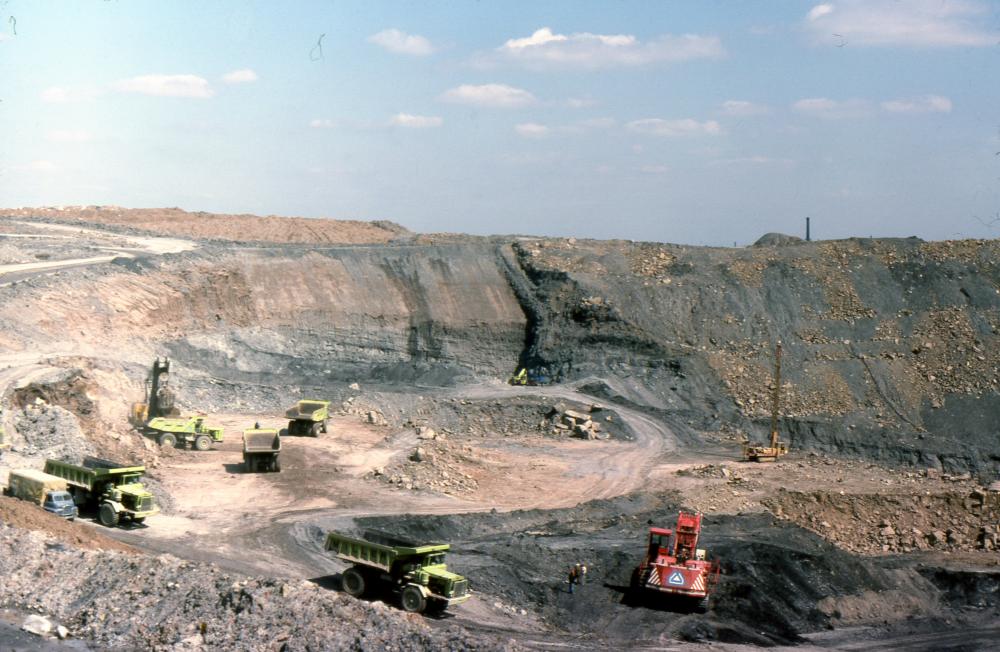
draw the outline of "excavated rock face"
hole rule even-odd
[[[781,431],[792,447],[989,477],[1000,471],[1000,447],[992,427],[1000,415],[1000,245],[992,241],[925,243],[915,239],[794,242],[740,249],[718,249],[645,243],[453,236],[384,244],[316,248],[289,244],[250,249],[202,243],[199,250],[79,271],[70,277],[37,278],[0,290],[0,344],[25,347],[31,342],[109,347],[136,362],[142,358],[121,342],[144,343],[143,351],[168,352],[187,372],[178,396],[180,402],[221,408],[228,399],[269,406],[284,395],[313,387],[335,401],[345,399],[349,383],[437,386],[508,377],[522,366],[556,382],[597,377],[585,386],[598,398],[612,397],[667,419],[682,438],[695,439],[694,430],[718,430],[724,426],[763,440],[769,430],[774,344],[784,344]]]
[[[985,477],[1000,471],[995,455],[1000,445],[987,423],[1000,417],[1000,247],[995,241],[929,243],[908,239],[795,243],[738,250],[614,242],[537,240],[514,243],[517,267],[523,276],[518,295],[530,295],[528,361],[562,380],[596,375],[614,382],[614,391],[630,400],[704,429],[716,429],[725,422],[761,438],[769,427],[775,342],[783,342],[782,429],[793,446],[863,456],[888,462],[975,472]]]

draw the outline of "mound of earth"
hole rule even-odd
[[[0,522],[10,527],[46,533],[54,539],[82,549],[95,550],[112,550],[135,553],[139,552],[133,547],[106,536],[93,528],[78,522],[71,522],[44,510],[37,505],[7,496],[0,496]]]
[[[185,211],[178,208],[148,209],[131,209],[114,206],[88,206],[84,207],[47,207],[6,209],[0,210],[0,216],[13,218],[40,217],[64,221],[127,227],[151,233],[195,238],[251,242],[319,244],[345,244],[384,243],[409,233],[405,228],[388,221],[367,222],[352,220],[315,219],[241,214],[236,215]]]

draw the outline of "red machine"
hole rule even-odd
[[[633,574],[633,589],[640,594],[655,594],[676,596],[689,601],[701,612],[707,610],[709,597],[719,580],[720,567],[717,562],[708,560],[706,551],[697,547],[701,528],[702,514],[679,512],[675,531],[662,528],[650,528],[648,546],[646,556]]]

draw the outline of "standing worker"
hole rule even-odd
[[[585,583],[587,572],[587,566],[580,563],[579,568],[578,582],[581,586]]]
[[[574,593],[575,586],[579,580],[579,569],[580,565],[576,564],[570,568],[568,579],[569,581],[569,593],[572,594]]]

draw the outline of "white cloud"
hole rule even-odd
[[[96,88],[92,86],[68,87],[62,87],[54,86],[46,89],[42,92],[40,96],[43,102],[52,103],[69,103],[89,101],[100,95],[100,91]]]
[[[743,100],[726,100],[719,111],[723,114],[736,117],[747,117],[767,114],[771,110],[765,105],[759,104]]]
[[[46,139],[51,142],[64,143],[80,143],[92,140],[92,135],[89,131],[83,130],[53,130],[46,133]]]
[[[841,0],[814,6],[806,16],[805,26],[817,43],[830,43],[833,36],[846,46],[970,47],[983,47],[995,45],[997,39],[986,23],[991,14],[988,5],[974,0],[909,0],[902,2],[891,0]]]
[[[644,43],[632,35],[607,35],[588,33],[575,33],[568,35],[553,33],[550,28],[545,27],[535,31],[530,37],[509,40],[496,50],[496,55],[502,60],[522,63],[530,67],[570,67],[593,69],[685,61],[694,59],[722,57],[725,52],[718,37],[687,34],[679,36],[665,35]]]
[[[411,35],[395,28],[384,30],[369,37],[368,42],[375,44],[393,53],[415,56],[425,56],[433,53],[436,47],[426,38],[419,35]]]
[[[326,119],[314,119],[310,121],[309,126],[312,128],[332,128],[336,125],[332,120]]]
[[[528,138],[543,138],[548,135],[549,129],[547,126],[535,123],[523,123],[515,125],[514,129],[520,136]]]
[[[186,74],[170,75],[153,74],[139,76],[118,81],[113,86],[117,91],[165,97],[210,98],[213,93],[207,80],[199,76]]]
[[[809,12],[806,19],[810,21],[815,21],[833,12],[835,8],[830,4],[821,4],[813,7]]]
[[[922,114],[923,113],[949,113],[952,109],[952,103],[950,99],[946,97],[934,95],[928,95],[919,98],[909,99],[899,99],[882,102],[881,106],[883,110],[892,113]]]
[[[395,126],[411,128],[431,128],[440,127],[443,123],[443,118],[435,116],[423,116],[400,113],[389,119],[389,126]]]
[[[440,98],[448,102],[487,107],[512,108],[522,107],[536,103],[537,99],[528,91],[502,84],[486,84],[482,85],[462,85],[447,91]]]
[[[569,108],[573,108],[575,109],[592,107],[596,105],[597,101],[591,98],[568,98],[565,103]]]
[[[796,101],[792,106],[794,111],[807,115],[828,119],[844,119],[864,117],[871,113],[871,106],[866,100],[854,99],[839,101],[823,98],[806,98]]]
[[[633,121],[626,124],[626,128],[632,132],[663,137],[672,137],[698,135],[717,135],[722,133],[722,129],[718,122],[712,120],[701,122],[689,118],[685,119],[670,120],[655,118]]]
[[[543,27],[527,37],[511,39],[495,50],[495,54],[500,60],[522,63],[530,67],[571,67],[593,69],[684,61],[703,58],[715,58],[723,56],[725,52],[718,37],[689,34],[679,35],[663,35],[647,42],[642,42],[633,35],[606,35],[589,33],[557,34],[547,27]]]
[[[253,69],[240,69],[229,72],[222,77],[223,82],[230,84],[250,83],[258,80],[258,75]]]

